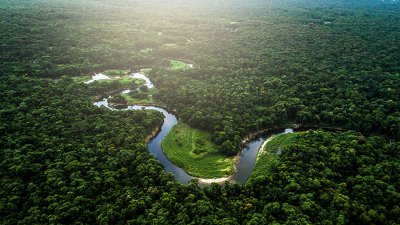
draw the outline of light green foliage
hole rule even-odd
[[[98,80],[94,82],[87,85],[89,90],[90,95],[95,96],[95,99],[99,98],[98,97],[113,93],[119,91],[127,89],[129,89],[133,90],[137,88],[145,83],[146,82],[141,79],[139,79],[133,78],[129,76],[125,76],[117,78],[113,77],[112,79],[100,80]]]
[[[141,79],[132,78],[132,77],[125,75],[124,75],[120,77],[111,76],[111,79],[104,79],[95,81],[95,82],[100,83],[107,83],[118,82],[122,84],[122,85],[126,85],[132,83],[136,83],[134,84],[140,85],[144,84],[144,81]],[[83,83],[87,81],[91,80],[91,76],[74,76],[73,75],[72,80],[78,83]],[[67,77],[71,77],[69,76],[64,76]]]
[[[141,85],[145,83],[142,79],[133,78],[129,76],[123,76],[123,77],[108,79],[95,81],[98,82],[102,82],[106,83],[117,82],[121,83],[122,85],[126,85],[132,83],[134,83],[138,85]]]
[[[147,89],[149,90],[146,92],[141,91],[140,88],[138,89],[136,89],[129,93],[123,94],[121,95],[127,100],[128,104],[128,105],[139,104],[143,104],[147,105],[156,104],[156,98],[155,100],[152,96],[158,92],[156,88]]]
[[[128,75],[128,72],[129,74],[130,70],[117,69],[113,69],[111,70],[107,70],[103,72],[102,73],[106,75],[115,76],[115,75],[119,76]]]
[[[300,133],[291,133],[289,134],[281,134],[276,136],[270,141],[266,143],[263,149],[261,149],[251,175],[250,179],[270,173],[270,169],[272,165],[279,163],[279,156],[287,147],[292,145],[296,140],[299,134]]]
[[[82,83],[90,80],[92,78],[89,76],[74,76],[72,77],[73,81],[80,83]]]
[[[142,80],[144,79],[139,79],[128,76],[124,76],[120,77],[111,77],[111,79],[108,79],[98,80],[94,82],[101,83],[113,83],[117,82],[121,84],[127,86],[125,85],[131,84],[142,85],[146,82]]]
[[[176,60],[170,60],[170,65],[169,69],[172,70],[181,70],[186,69],[188,68],[188,64],[182,61]]]
[[[210,134],[204,131],[194,129],[185,123],[179,122],[176,126],[175,125],[163,141],[162,144],[163,149],[169,159],[177,165],[181,167],[190,174],[197,177],[206,178],[222,177],[231,174],[233,169],[233,163],[232,158],[229,158],[219,153],[218,148],[210,139]]]

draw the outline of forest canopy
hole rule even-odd
[[[3,224],[223,224],[398,224],[400,217],[400,60],[400,4],[396,1],[369,0],[365,1],[267,1],[177,0],[127,1],[95,0],[81,1],[51,0],[0,1],[0,217]],[[94,99],[126,87],[137,88],[142,83],[98,82],[89,85],[76,81],[103,71],[138,71],[144,68],[152,68],[146,73],[157,88],[148,102],[168,107],[185,123],[210,134],[211,140],[227,157],[237,154],[244,137],[250,133],[265,129],[292,127],[330,128],[336,132],[317,129],[299,133],[294,141],[284,147],[276,162],[244,184],[213,185],[200,189],[195,179],[187,186],[175,180],[147,150],[145,141],[163,121],[162,114],[152,110],[115,111],[93,105]],[[117,95],[114,102],[126,104],[123,95]],[[195,65],[190,70],[178,61]],[[150,91],[143,87],[137,94]]]

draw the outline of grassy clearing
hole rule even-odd
[[[113,70],[107,70],[103,72],[102,73],[106,75],[113,76],[121,76],[128,75],[130,71],[131,70],[115,69]]]
[[[144,80],[140,79],[133,78],[128,76],[124,76],[126,77],[117,78],[118,81],[122,84],[128,84],[132,82],[134,82],[138,85],[142,85],[146,82]]]
[[[123,97],[127,100],[127,104],[130,105],[139,105],[143,104],[144,105],[155,104],[155,102],[153,98],[152,97],[142,98],[135,98],[131,96],[128,94],[122,94]]]
[[[74,82],[81,83],[85,82],[90,80],[92,78],[89,76],[73,76],[75,77],[70,77],[72,78]]]
[[[146,82],[141,79],[134,78],[129,76],[124,76],[122,77],[109,79],[103,80],[99,80],[95,82],[99,82],[110,83],[117,81],[122,84],[125,85],[129,84],[133,82],[134,82],[139,86],[144,84]]]
[[[233,157],[229,158],[219,153],[215,144],[210,139],[210,134],[204,131],[194,129],[185,123],[179,122],[176,126],[175,125],[163,141],[162,144],[163,149],[168,158],[175,164],[179,166],[192,175],[196,177],[207,178],[214,178],[221,177],[232,174],[233,170]]]
[[[271,141],[266,144],[264,148],[262,153],[258,156],[256,163],[251,174],[250,179],[260,176],[269,172],[272,165],[278,162],[278,159],[281,149],[283,149],[295,142],[296,139],[299,135],[299,133],[292,133],[288,134],[281,134],[272,139]]]
[[[128,104],[128,105],[139,104],[155,104],[156,102],[154,98],[152,97],[156,92],[157,94],[158,90],[154,88],[150,89],[149,88],[147,92],[140,91],[140,89],[132,91],[131,93],[126,93],[121,95],[127,100]]]
[[[188,68],[188,64],[182,61],[176,60],[170,60],[170,65],[169,69],[172,70],[180,70]]]

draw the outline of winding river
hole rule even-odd
[[[119,109],[113,108],[109,105],[108,100],[111,96],[108,97],[94,103],[94,105],[101,107],[102,106],[106,107],[112,110],[154,110],[160,112],[164,115],[164,120],[160,132],[146,145],[151,154],[163,165],[166,172],[171,172],[177,180],[187,185],[191,179],[199,179],[199,186],[207,186],[213,183],[217,183],[222,184],[227,181],[238,183],[242,183],[246,182],[255,164],[259,149],[267,142],[272,139],[273,135],[272,135],[267,139],[265,135],[251,140],[239,154],[239,160],[235,165],[236,171],[232,176],[212,179],[197,178],[190,175],[181,168],[173,164],[166,156],[162,148],[161,143],[162,141],[170,131],[172,127],[178,123],[177,117],[164,109],[156,106],[146,106],[138,105],[128,106],[123,109]],[[137,78],[142,79],[146,82],[145,85],[149,88],[153,88],[154,86],[150,80],[143,74],[135,73],[130,76]],[[288,133],[293,132],[292,128],[287,130],[274,133],[277,134],[281,132]],[[120,93],[129,93],[131,90],[124,90]]]

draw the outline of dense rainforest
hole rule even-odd
[[[0,224],[274,224],[396,224],[400,223],[400,21],[400,4],[395,1],[291,1],[190,0],[112,1],[23,0],[19,1],[0,1]],[[213,142],[227,157],[236,154],[243,137],[252,132],[268,128],[280,128],[293,126],[334,128],[338,131],[315,130],[299,133],[294,141],[283,149],[277,161],[266,171],[253,176],[244,184],[213,185],[200,189],[195,179],[187,186],[175,180],[146,149],[146,139],[162,121],[162,115],[154,110],[115,111],[93,105],[94,98],[126,87],[138,87],[140,83],[123,84],[118,82],[86,84],[75,79],[110,69],[138,70],[143,68],[152,68],[148,75],[158,89],[153,95],[154,101],[175,111],[180,119],[191,126],[209,133]],[[195,64],[191,70],[170,70],[165,65],[170,59],[178,59]],[[124,101],[118,95],[115,101]]]

